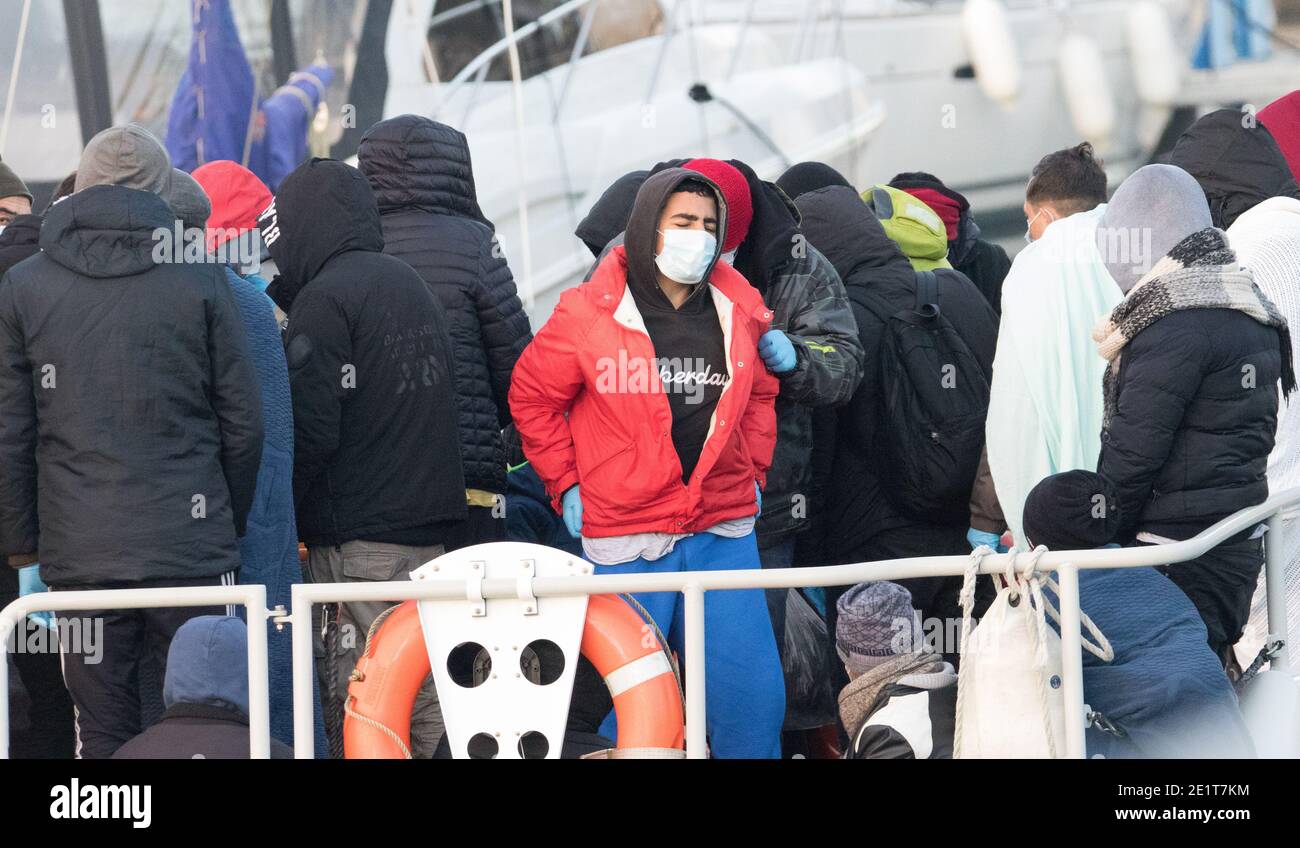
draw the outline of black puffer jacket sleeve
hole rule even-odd
[[[495,237],[484,241],[480,257],[481,271],[473,288],[473,299],[478,315],[483,347],[486,357],[493,398],[497,408],[500,427],[505,428],[511,421],[508,397],[512,372],[519,356],[532,339],[530,323],[517,292],[511,271]]]
[[[214,275],[215,281],[208,319],[208,352],[212,376],[212,406],[217,418],[221,437],[221,463],[229,491],[236,534],[241,537],[245,534],[246,522],[254,497],[263,444],[263,429],[260,387],[250,354],[238,307],[231,289],[219,275]]]
[[[1189,326],[1167,319],[1138,334],[1121,352],[1120,389],[1115,411],[1103,432],[1098,473],[1114,487],[1120,512],[1116,536],[1125,536],[1135,528],[1144,506],[1152,495],[1154,479],[1167,462],[1189,404],[1195,398],[1205,372],[1205,364],[1211,350],[1212,340],[1195,325]]]
[[[5,555],[33,553],[38,550],[37,485],[36,451],[37,434],[33,374],[25,353],[21,327],[16,314],[12,288],[7,277],[0,281],[0,544]]]
[[[814,407],[839,405],[848,401],[860,383],[864,355],[856,324],[843,283],[829,261],[809,246],[809,258],[796,272],[807,276],[802,286],[804,297],[791,300],[792,312],[783,312],[778,305],[777,315],[789,315],[784,330],[795,347],[798,360],[795,370],[780,375],[782,399]]]
[[[293,405],[294,431],[294,495],[296,504],[300,504],[314,482],[329,464],[339,446],[343,404],[349,388],[365,376],[346,372],[345,368],[354,363],[349,323],[342,305],[332,298],[307,288],[296,298],[286,338],[286,354]],[[310,328],[310,334],[303,330],[294,328]]]

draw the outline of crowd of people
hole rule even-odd
[[[1296,381],[1290,328],[1300,316],[1300,91],[1256,114],[1223,109],[1196,120],[1163,161],[1138,169],[1113,191],[1090,144],[1046,154],[1028,178],[1024,204],[1027,246],[1014,259],[982,236],[969,200],[931,173],[912,172],[860,188],[825,163],[802,162],[770,182],[741,160],[677,159],[624,175],[604,192],[575,232],[595,258],[585,281],[567,290],[535,336],[491,223],[479,208],[467,137],[450,126],[409,114],[375,123],[361,139],[357,166],[314,157],[270,189],[230,160],[176,171],[162,143],[134,124],[101,131],[42,213],[18,176],[0,163],[0,404],[0,603],[49,588],[56,610],[25,623],[15,638],[78,618],[100,629],[93,653],[61,637],[58,652],[14,651],[30,706],[20,757],[247,757],[246,627],[233,609],[183,608],[57,612],[60,590],[265,584],[270,604],[285,603],[295,582],[393,581],[450,550],[497,540],[533,541],[574,551],[604,574],[779,568],[1017,549],[1157,545],[1181,540],[1300,481],[1300,420],[1286,411]],[[793,751],[787,669],[809,658],[788,644],[790,602],[807,603],[824,624],[816,676],[839,698],[824,747],[850,758],[952,757],[958,653],[942,622],[961,621],[960,577],[870,582],[818,592],[734,590],[706,594],[708,742],[715,757],[776,758]],[[1214,716],[1216,753],[1251,750],[1231,686],[1266,543],[1264,526],[1249,528],[1188,565],[1085,573],[1082,604],[1110,633],[1115,659],[1085,663],[1086,697],[1123,734],[1089,741],[1112,756],[1179,754],[1188,723]],[[318,621],[316,749],[339,755],[348,681],[384,602],[324,606]],[[607,690],[586,662],[579,666],[568,730],[599,748],[618,734]],[[288,634],[271,631],[272,732],[278,757],[293,740]],[[437,693],[430,677],[414,704],[410,750],[416,759],[447,755]],[[683,604],[674,592],[635,596],[674,650],[680,650]],[[975,617],[992,599],[993,581],[979,581]],[[194,251],[161,243],[197,232]]]

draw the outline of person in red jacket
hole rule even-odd
[[[527,455],[572,534],[582,539],[584,554],[604,574],[760,568],[754,524],[776,440],[775,400],[780,384],[759,359],[757,344],[773,318],[756,289],[721,259],[718,233],[726,232],[727,205],[717,184],[697,173],[674,167],[649,177],[638,191],[622,245],[610,250],[587,282],[564,293],[554,313],[516,363],[510,394],[511,410]],[[706,647],[708,723],[711,750],[719,757],[779,757],[785,698],[782,674],[763,593],[756,589],[706,594]],[[645,593],[636,596],[671,641],[680,641],[682,609],[677,593]],[[612,715],[601,732],[615,736]]]

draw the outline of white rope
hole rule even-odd
[[[12,63],[3,117],[3,121],[0,125],[0,157],[6,149],[11,117],[14,107],[18,80],[22,56],[26,38],[32,0],[24,0],[19,26],[17,41],[14,58]]]
[[[535,295],[532,262],[531,236],[528,220],[528,197],[526,187],[526,166],[524,150],[525,128],[520,60],[514,25],[512,0],[503,0],[503,12],[508,48],[509,65],[511,73],[514,114],[516,128],[514,137],[516,158],[517,200],[519,211],[520,246],[523,262],[523,298],[525,306],[531,309],[535,303]]]
[[[963,676],[970,677],[966,673],[967,664],[964,660],[967,653],[974,604],[975,590],[981,564],[984,557],[995,552],[992,548],[982,544],[971,553],[964,576],[962,588],[959,595],[959,604],[962,610],[962,627],[958,652],[963,660],[959,665],[957,698],[955,716],[953,757],[959,759],[963,756],[963,718],[966,693],[970,686],[964,685]]]

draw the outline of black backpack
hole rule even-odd
[[[938,279],[932,271],[916,274],[916,305],[886,316],[879,352],[881,398],[875,445],[871,446],[884,492],[893,506],[907,517],[934,524],[967,522],[969,498],[983,449],[990,392],[989,381],[977,359],[938,307]]]

